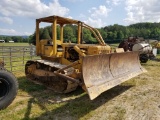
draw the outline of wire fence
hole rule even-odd
[[[5,68],[10,71],[13,72],[24,71],[26,62],[29,60],[34,60],[39,58],[40,57],[36,56],[36,47],[32,45],[30,46],[0,46],[0,59],[4,61],[5,65]]]

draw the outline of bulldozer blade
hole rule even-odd
[[[84,83],[86,87],[87,93],[88,93],[91,100],[95,99],[95,98],[103,92],[113,87],[142,73],[147,71],[141,66],[139,59],[139,53],[137,52],[122,52],[124,53],[119,53],[105,54],[97,55],[85,56],[83,59],[82,68],[82,72]]]

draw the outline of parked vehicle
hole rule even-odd
[[[124,51],[117,53],[111,53],[111,47],[105,43],[103,39],[98,30],[78,20],[75,20],[58,16],[51,16],[47,17],[36,19],[36,49],[37,55],[41,57],[41,59],[35,61],[31,60],[26,63],[25,72],[28,79],[36,83],[44,85],[58,93],[67,93],[76,90],[77,86],[81,86],[88,94],[91,100],[95,98],[103,92],[121,83],[142,73],[146,71],[144,69],[139,63],[139,56],[138,52],[124,52]],[[73,25],[77,26],[77,41],[76,43],[70,43],[72,42],[65,43],[63,37],[64,33],[63,28],[66,25]],[[50,23],[52,24],[52,39],[44,39],[40,40],[40,31],[39,24],[43,22]],[[83,43],[83,28],[90,30],[93,34],[99,43],[97,44],[87,44]],[[57,26],[60,26],[60,40],[57,39],[57,33],[58,31]]]

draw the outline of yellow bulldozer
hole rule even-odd
[[[95,99],[98,96],[103,92],[121,83],[142,73],[146,70],[140,65],[139,58],[139,52],[124,52],[118,49],[113,54],[111,47],[105,43],[103,39],[98,30],[80,21],[62,17],[58,16],[51,16],[47,17],[36,19],[36,54],[42,58],[40,60],[32,61],[32,60],[27,62],[25,68],[25,72],[27,79],[39,84],[42,84],[58,93],[67,93],[76,90],[77,87],[80,86],[87,92],[91,100]],[[69,25],[67,24],[77,26],[77,43],[70,43],[72,42],[64,43],[64,26]],[[40,39],[40,23],[52,23],[52,39]],[[95,37],[99,44],[85,44],[82,39],[83,33],[83,28],[90,30]],[[59,28],[60,35],[60,39],[57,39],[57,33],[58,31],[57,26],[61,27]]]

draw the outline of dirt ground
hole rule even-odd
[[[0,111],[0,120],[31,120],[29,119],[36,120],[160,120],[160,62],[153,61],[149,61],[148,63],[142,65],[148,72],[142,74],[132,79],[105,92],[95,99],[91,101],[86,93],[85,93],[80,89],[74,92],[65,95],[53,93],[52,91],[38,85],[34,85],[34,84],[30,82],[26,82],[26,77],[18,78],[20,86],[18,95],[14,101],[6,110]]]
[[[150,61],[149,63],[143,65],[147,70],[149,72],[140,75],[132,80],[128,81],[127,82],[122,84],[122,85],[126,86],[131,85],[130,88],[124,91],[120,94],[115,96],[111,101],[106,102],[101,106],[94,110],[94,115],[88,119],[91,120],[99,120],[97,119],[106,120],[160,120],[160,70],[160,63],[158,63],[154,61]]]

